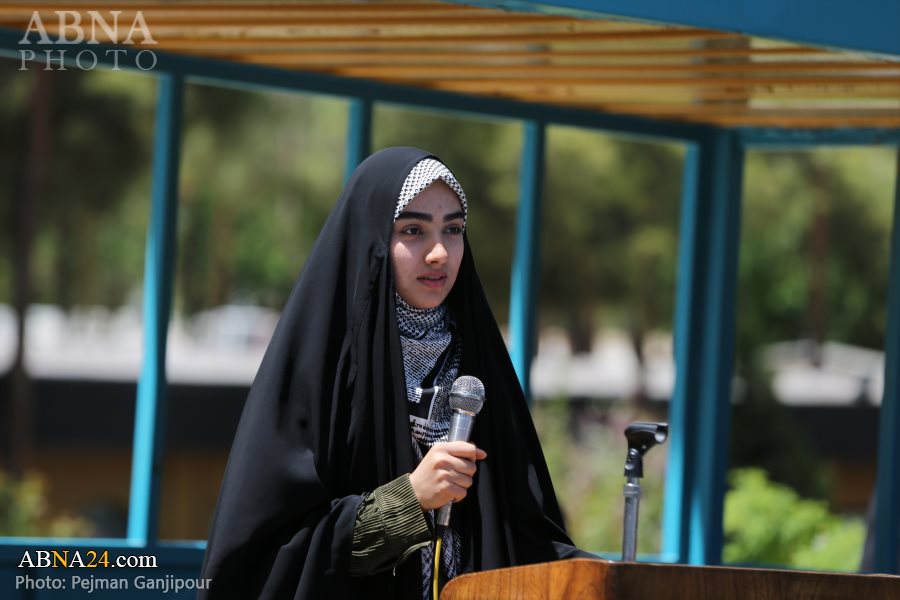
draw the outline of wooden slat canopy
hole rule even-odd
[[[130,24],[140,10],[159,49],[175,53],[492,97],[500,97],[657,119],[718,125],[820,128],[859,127],[900,128],[900,56],[873,56],[798,45],[719,31],[633,22],[512,12],[425,0],[385,1],[284,2],[161,0],[136,3],[82,0],[56,3],[11,3],[0,5],[0,26],[25,31],[37,10],[49,34],[59,32],[57,11],[79,11],[85,27],[92,21],[88,11],[120,11],[119,22]],[[95,29],[99,41],[111,41],[102,28]]]

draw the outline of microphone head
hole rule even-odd
[[[482,382],[477,378],[473,376],[461,376],[455,380],[451,388],[449,401],[451,410],[464,412],[473,415],[477,415],[482,408],[485,398],[485,391]]]

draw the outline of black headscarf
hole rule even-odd
[[[350,577],[351,537],[362,494],[414,470],[400,340],[397,328],[389,246],[394,211],[402,184],[414,165],[430,154],[414,148],[388,148],[369,157],[356,170],[329,217],[288,300],[247,399],[226,470],[203,567],[204,577],[212,578],[210,589],[199,598],[237,598],[421,598],[421,562],[413,556],[392,572],[357,578]],[[473,442],[487,451],[466,499],[454,507],[452,525],[462,537],[461,571],[473,571],[552,560],[576,553],[562,527],[561,515],[531,418],[501,336],[476,273],[471,250],[467,242],[457,281],[446,301],[463,340],[460,374],[475,375],[484,383],[487,399],[474,427]]]

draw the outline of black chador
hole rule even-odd
[[[413,556],[392,570],[362,578],[349,575],[353,529],[363,494],[415,469],[417,457],[411,442],[410,424],[389,246],[397,201],[407,174],[429,153],[411,148],[393,148],[373,154],[357,168],[328,219],[291,294],[250,391],[229,458],[204,563],[203,577],[212,578],[210,589],[199,597],[212,599],[295,598],[422,598],[422,562]],[[479,377],[486,390],[486,401],[476,423],[472,442],[487,451],[465,499],[453,507],[451,526],[459,535],[459,571],[469,572],[552,560],[579,554],[563,529],[561,515],[534,427],[502,338],[476,272],[472,251],[467,241],[458,277],[445,303],[461,345],[458,374]]]

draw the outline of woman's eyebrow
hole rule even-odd
[[[429,213],[413,211],[404,211],[397,216],[397,220],[405,219],[416,220],[422,220],[427,222],[431,222],[434,220],[432,215]],[[456,212],[446,214],[443,218],[443,221],[446,222],[458,219],[465,219],[465,214],[461,211],[454,211]]]
[[[423,220],[428,222],[432,222],[433,218],[431,214],[422,212],[408,211],[404,211],[397,216],[397,220],[404,219],[410,219]]]

